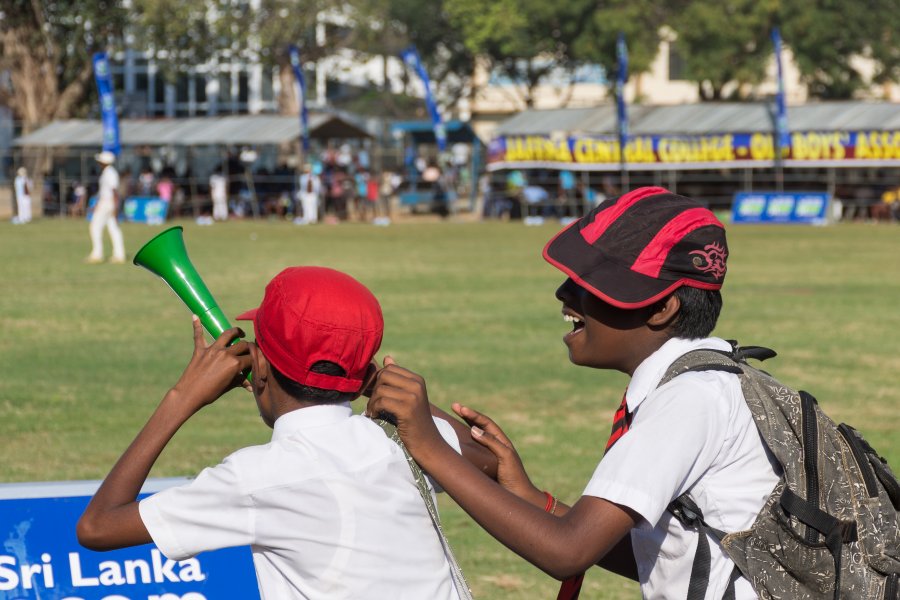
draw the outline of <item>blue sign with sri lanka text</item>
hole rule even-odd
[[[59,483],[0,484],[0,600],[169,600],[260,599],[250,548],[246,547],[231,548],[202,554],[183,561],[168,560],[153,544],[106,552],[96,552],[85,549],[76,540],[75,525],[100,482],[63,482]],[[149,479],[142,492],[154,492],[169,486],[184,483],[185,479]]]

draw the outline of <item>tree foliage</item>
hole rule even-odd
[[[439,97],[447,105],[454,105],[470,92],[471,75],[474,69],[474,58],[464,43],[461,32],[450,23],[442,0],[434,0],[424,10],[422,3],[417,0],[356,0],[352,8],[356,16],[357,36],[353,44],[354,49],[366,55],[381,57],[383,71],[381,79],[383,83],[380,95],[385,114],[400,116],[405,112],[404,103],[396,101],[391,93],[388,83],[390,76],[388,68],[389,59],[398,59],[400,52],[412,44],[417,48]],[[405,68],[402,72],[403,87],[407,90],[408,84],[416,77]]]
[[[871,0],[862,4],[851,0],[790,0],[784,2],[779,16],[786,42],[791,46],[805,82],[809,87],[812,96],[828,99],[846,99],[871,82],[900,81],[900,8],[895,0]],[[860,57],[870,58],[874,63],[874,71],[869,78],[855,59]]]
[[[581,33],[574,44],[575,56],[579,61],[600,64],[606,73],[611,77],[617,73],[616,41],[620,33],[624,35],[628,49],[629,76],[638,76],[649,69],[658,51],[660,40],[660,31],[674,9],[672,3],[664,3],[657,0],[611,0],[595,6],[589,17],[587,26]]]
[[[450,23],[460,31],[465,45],[472,54],[479,57],[488,70],[509,80],[523,106],[532,106],[534,101],[534,89],[549,76],[561,73],[573,73],[579,62],[572,45],[586,29],[595,2],[584,0],[571,0],[553,3],[542,0],[497,0],[489,3],[478,0],[445,0],[444,4]]]
[[[92,55],[95,51],[106,50],[118,42],[128,19],[119,2],[112,0],[1,0],[0,6],[0,69],[9,72],[12,89],[0,90],[0,101],[11,107],[26,133],[51,119],[71,117],[83,113],[85,96],[92,88]]]
[[[687,3],[682,9],[672,15],[670,22],[677,36],[674,46],[684,61],[687,78],[697,83],[700,97],[705,100],[719,100],[729,98],[740,98],[746,88],[745,84],[757,84],[764,78],[766,64],[772,54],[772,45],[769,38],[775,15],[776,6],[769,2],[754,0],[696,0]],[[730,83],[731,93],[725,93]]]
[[[609,75],[615,72],[615,40],[621,31],[627,39],[632,77],[649,68],[659,48],[660,32],[674,31],[675,47],[704,99],[744,98],[761,81],[771,58],[770,28],[779,23],[786,46],[790,48],[813,98],[850,98],[873,83],[900,81],[900,13],[894,0],[872,0],[862,5],[852,0],[573,0],[558,3],[541,0],[349,0],[260,0],[254,3],[235,0],[129,0],[97,0],[0,0],[0,69],[8,74],[9,88],[0,89],[0,101],[11,108],[26,132],[52,119],[83,115],[93,94],[91,56],[95,50],[147,49],[160,69],[169,76],[204,63],[243,61],[281,67],[283,92],[293,90],[286,55],[287,44],[297,43],[306,62],[338,52],[361,57],[382,56],[386,80],[388,60],[410,43],[416,45],[443,100],[450,104],[471,92],[476,59],[511,84],[522,107],[532,106],[537,85],[573,75],[581,64],[600,64]],[[322,14],[327,14],[325,41],[315,35]],[[390,95],[383,84],[379,94],[390,104]],[[859,58],[869,59],[870,71],[864,71]]]

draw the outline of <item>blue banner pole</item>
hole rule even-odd
[[[109,151],[118,156],[121,149],[120,144],[118,120],[115,105],[114,94],[108,59],[105,52],[98,52],[93,55],[93,67],[100,105],[103,134],[102,150]]]
[[[777,26],[772,29],[771,36],[773,42],[776,66],[777,86],[775,97],[774,126],[775,131],[774,142],[776,177],[776,183],[778,191],[783,191],[783,160],[790,148],[790,137],[787,123],[784,80],[782,62],[782,41],[779,28]]]
[[[445,152],[447,145],[447,136],[446,129],[434,98],[429,77],[418,53],[414,46],[410,46],[400,54],[402,61],[416,72],[420,78],[425,88],[425,100],[431,118],[435,136],[438,147],[441,152]]]
[[[294,45],[289,45],[289,58],[292,69],[299,88],[298,97],[301,134],[302,146],[304,153],[308,153],[310,144],[309,136],[308,117],[308,113],[306,103],[306,84],[300,60],[299,49]]]
[[[625,95],[625,88],[628,78],[628,53],[624,33],[620,32],[618,36],[616,45],[617,65],[616,91],[617,111],[617,122],[622,188],[621,193],[625,192],[629,186],[626,152],[629,136],[627,109]]]

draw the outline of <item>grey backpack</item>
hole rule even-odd
[[[765,600],[838,600],[900,600],[900,485],[883,458],[850,425],[837,424],[824,414],[811,394],[791,389],[746,362],[747,358],[765,359],[776,355],[774,351],[759,347],[740,348],[734,341],[732,353],[704,349],[687,353],[671,365],[660,385],[688,371],[724,370],[739,375],[743,394],[764,442],[783,468],[783,475],[748,531],[724,532],[709,527],[688,492],[673,501],[668,510],[686,526],[698,529],[701,534],[692,569],[688,600],[703,600],[708,583],[710,563],[708,535],[716,539],[736,566],[725,599],[734,594],[733,583],[740,573],[749,580],[759,597]]]

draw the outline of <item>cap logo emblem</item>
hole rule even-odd
[[[703,250],[699,250],[691,251],[689,254],[693,255],[692,262],[695,268],[700,271],[708,274],[716,279],[720,279],[726,274],[726,262],[727,254],[723,246],[716,243],[712,243],[705,246]]]

